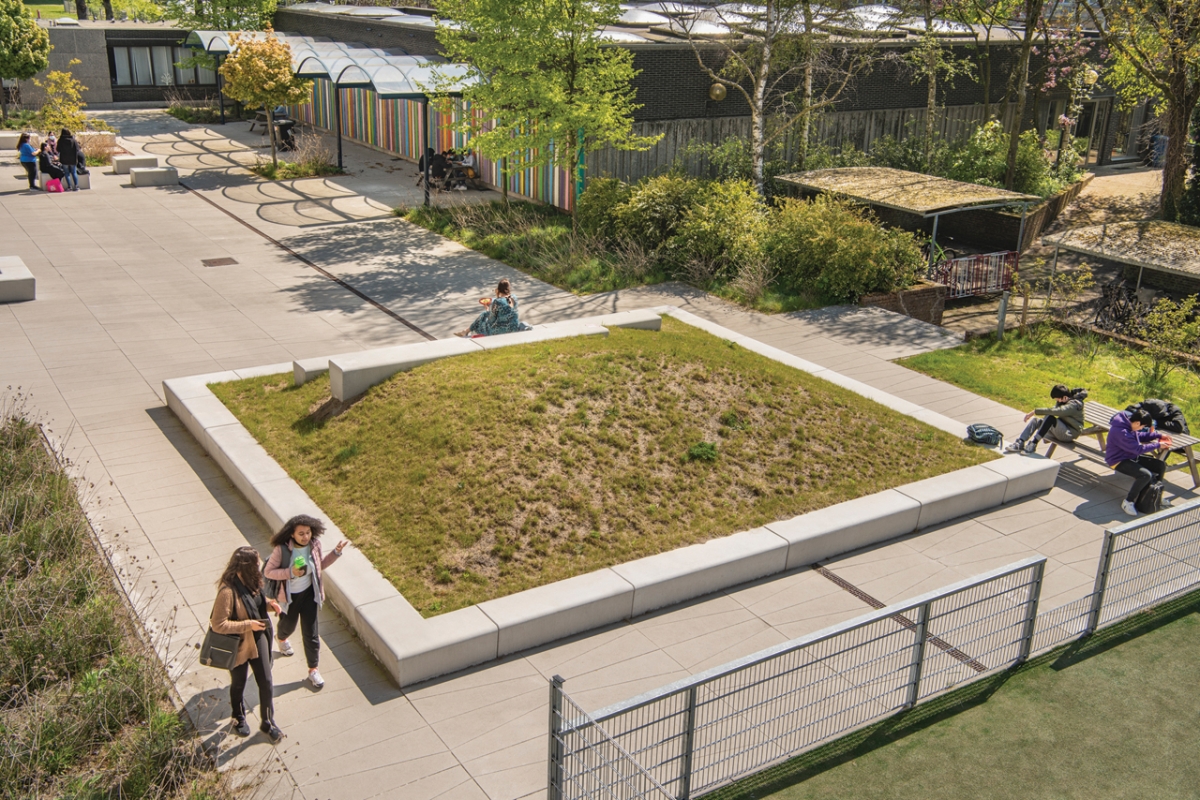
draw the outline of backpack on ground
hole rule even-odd
[[[994,447],[1002,444],[1003,438],[1002,432],[988,424],[978,423],[967,426],[967,435],[971,442]]]
[[[1144,488],[1135,501],[1135,506],[1137,511],[1142,514],[1151,514],[1160,511],[1163,506],[1163,502],[1164,482],[1155,480]]]

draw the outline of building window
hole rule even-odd
[[[181,68],[176,65],[189,59],[193,52],[187,48],[167,46],[155,46],[137,47],[115,46],[110,49],[111,74],[114,86],[165,86],[216,85],[216,75],[213,71],[202,67]]]

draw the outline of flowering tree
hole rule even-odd
[[[235,33],[230,39],[231,53],[221,65],[220,72],[224,80],[223,92],[230,97],[251,106],[261,106],[267,114],[273,164],[278,165],[273,112],[275,106],[307,102],[311,95],[312,81],[298,79],[293,73],[290,47],[275,37],[269,28],[265,38],[257,38]]]
[[[1049,91],[1061,85],[1067,87],[1070,93],[1067,107],[1064,114],[1059,117],[1060,135],[1057,160],[1061,163],[1066,152],[1071,151],[1074,127],[1078,122],[1085,100],[1091,95],[1091,87],[1097,79],[1097,73],[1088,64],[1095,42],[1083,39],[1081,27],[1076,26],[1069,29],[1058,27],[1047,30],[1047,43],[1044,49],[1046,60],[1043,82],[1039,88],[1043,91]],[[1104,58],[1105,54],[1101,51],[1100,56]]]
[[[1160,206],[1163,218],[1169,221],[1177,220],[1188,169],[1186,154],[1189,120],[1200,99],[1200,3],[1195,0],[1083,0],[1085,10],[1115,57],[1106,78],[1116,86],[1120,95],[1128,103],[1150,97],[1164,112],[1168,141],[1163,172]]]
[[[27,80],[48,67],[48,56],[51,48],[47,31],[36,24],[33,15],[21,0],[0,0],[0,78]],[[7,120],[7,101],[0,87],[0,117]]]

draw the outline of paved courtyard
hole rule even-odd
[[[253,163],[257,136],[184,125],[159,112],[129,112],[119,120],[128,150],[158,153],[180,169],[186,188],[130,189],[125,177],[94,170],[92,191],[52,196],[22,192],[15,161],[0,163],[0,255],[20,255],[39,280],[37,302],[0,306],[0,380],[24,394],[87,482],[87,508],[132,600],[153,632],[192,717],[225,765],[264,798],[517,798],[545,796],[547,678],[560,673],[577,701],[592,709],[866,612],[871,606],[810,568],[756,582],[411,688],[399,690],[333,611],[322,613],[324,690],[309,691],[301,658],[276,661],[277,715],[288,738],[274,748],[260,734],[244,740],[228,736],[227,675],[196,665],[195,654],[212,603],[214,581],[232,549],[247,542],[263,549],[270,532],[163,403],[162,379],[449,336],[469,321],[479,298],[502,276],[512,279],[532,323],[670,303],[966,423],[988,421],[1014,435],[1022,413],[897,366],[895,358],[955,343],[948,332],[873,309],[840,308],[768,317],[734,307],[678,284],[578,298],[392,217],[390,208],[413,194],[414,167],[348,143],[350,176],[275,184],[260,182],[239,165]],[[1123,481],[1089,459],[1064,452],[1059,484],[1049,493],[829,562],[827,569],[880,602],[893,602],[1038,552],[1049,558],[1043,610],[1090,592],[1103,527],[1119,520]],[[1173,472],[1175,493],[1189,497],[1183,472]]]

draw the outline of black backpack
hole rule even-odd
[[[1160,511],[1163,506],[1163,501],[1164,483],[1161,481],[1154,481],[1147,485],[1136,499],[1135,506],[1137,511],[1142,514],[1151,514]]]
[[[967,431],[968,438],[973,442],[989,446],[999,446],[1003,441],[1002,433],[997,429],[987,424],[978,423],[968,426]]]

